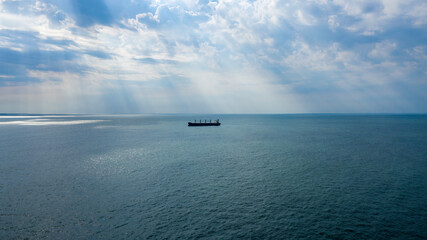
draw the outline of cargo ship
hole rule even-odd
[[[219,119],[216,120],[215,119],[213,123],[210,119],[208,123],[207,120],[203,120],[205,121],[203,123],[202,120],[199,120],[199,122],[196,122],[196,120],[193,122],[188,122],[188,126],[219,126],[222,124],[219,121]]]

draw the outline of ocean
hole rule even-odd
[[[0,239],[281,239],[427,239],[427,115],[355,115],[333,114],[237,115],[25,115],[21,116],[2,114],[0,118]],[[187,127],[187,121],[217,119],[223,124],[218,127]]]

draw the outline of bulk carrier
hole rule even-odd
[[[219,119],[216,120],[215,119],[213,123],[210,119],[208,123],[205,119],[203,123],[202,120],[198,120],[200,121],[198,122],[197,123],[195,119],[194,122],[188,122],[188,126],[219,126],[222,124],[219,121]]]

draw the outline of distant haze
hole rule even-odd
[[[317,113],[325,112],[408,113],[427,113],[427,2],[423,0],[394,1],[348,0],[279,1],[273,0],[243,1],[200,1],[74,0],[17,1],[0,0],[0,112],[41,113]]]

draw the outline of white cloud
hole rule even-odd
[[[416,46],[409,50],[408,51],[408,52],[414,59],[422,61],[427,60],[427,45],[423,45],[425,46]]]
[[[316,19],[311,16],[305,13],[303,13],[299,8],[294,15],[294,16],[300,23],[304,25],[311,26],[315,24],[316,24]]]
[[[389,58],[391,53],[396,49],[397,45],[395,42],[389,41],[382,41],[384,42],[377,43],[376,42],[375,47],[369,54],[369,56],[376,58]]]
[[[300,70],[306,69],[310,70],[319,71],[328,71],[337,70],[340,68],[336,64],[338,54],[337,49],[338,47],[336,43],[325,49],[321,48],[313,49],[307,43],[300,41],[295,41],[293,44],[293,51],[290,55],[283,58],[281,64],[287,67]]]
[[[339,22],[337,20],[337,15],[330,15],[328,18],[328,24],[330,29],[333,30],[334,30],[340,26]]]
[[[355,18],[357,21],[347,24],[346,28],[351,31],[360,33],[364,35],[374,35],[378,33],[394,27],[397,24],[402,24],[402,21],[410,20],[414,26],[426,25],[427,13],[427,3],[421,0],[410,0],[406,1],[392,0],[381,0],[369,1],[371,0],[356,1],[334,0],[332,3],[342,8],[342,17],[349,16]]]
[[[339,0],[293,1],[231,1],[227,0],[198,5],[196,1],[153,1],[148,9],[144,9],[132,16],[115,16],[117,23],[108,25],[96,24],[86,28],[77,26],[69,11],[41,1],[32,2],[27,10],[9,11],[0,5],[0,30],[20,31],[33,34],[32,42],[18,41],[7,35],[0,35],[0,47],[11,50],[71,53],[78,56],[72,59],[59,59],[71,69],[49,69],[49,64],[45,61],[27,71],[27,76],[41,81],[26,86],[26,91],[20,86],[15,87],[16,92],[10,92],[13,86],[0,87],[0,100],[13,110],[13,98],[23,106],[28,103],[16,99],[27,93],[30,99],[38,99],[46,109],[58,109],[48,107],[50,100],[63,98],[62,104],[73,98],[79,98],[69,109],[75,109],[86,100],[108,108],[103,99],[116,98],[119,103],[134,103],[139,111],[185,111],[186,107],[197,110],[235,112],[282,112],[310,109],[309,103],[300,99],[304,95],[296,89],[324,88],[317,91],[349,91],[374,85],[388,87],[390,83],[401,80],[415,72],[419,73],[425,64],[426,48],[417,43],[406,48],[396,39],[388,39],[380,34],[394,28],[396,22],[421,31],[426,22],[427,4],[420,1],[345,1]],[[368,40],[359,35],[377,35],[379,40]],[[194,95],[201,99],[197,104],[193,102]],[[0,76],[12,76],[0,72]],[[305,103],[297,104],[297,98]],[[402,59],[398,54],[406,54]],[[73,70],[72,66],[80,70]]]

